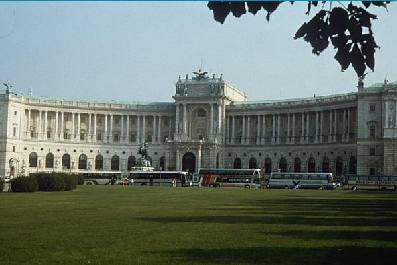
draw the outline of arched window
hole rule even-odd
[[[357,161],[355,157],[353,155],[351,158],[350,156],[349,170],[349,174],[357,174]]]
[[[294,172],[299,173],[301,172],[301,161],[299,157],[296,157],[294,161]]]
[[[335,165],[336,171],[335,169],[336,176],[341,176],[343,173],[343,161],[341,157],[337,157],[336,159],[336,163]]]
[[[270,158],[266,158],[264,164],[265,170],[265,174],[270,174],[272,170],[272,162]]]
[[[70,155],[68,154],[64,154],[62,157],[62,168],[65,169],[70,169]]]
[[[54,168],[54,155],[52,153],[48,153],[46,156],[45,165],[46,168]]]
[[[287,160],[283,157],[282,157],[279,162],[279,168],[281,172],[287,172]]]
[[[308,161],[308,164],[307,169],[308,173],[315,173],[315,159],[312,157],[310,157]]]
[[[163,155],[160,159],[160,170],[166,170],[165,165],[166,167],[165,163],[166,165],[166,161],[164,156]]]
[[[256,169],[257,167],[257,161],[253,156],[251,159],[250,157],[249,164],[249,168],[252,169]]]
[[[103,156],[99,154],[98,154],[95,159],[95,169],[98,170],[103,170]]]
[[[116,155],[114,155],[111,159],[111,170],[119,170],[119,157]]]
[[[29,167],[37,167],[37,153],[35,152],[33,152],[29,154]]]
[[[130,171],[133,166],[134,168],[136,164],[136,160],[135,156],[129,156],[127,162],[127,170]]]
[[[85,154],[81,154],[79,157],[78,165],[78,169],[87,169],[87,156]]]
[[[233,166],[234,169],[241,169],[241,159],[239,158],[235,158]]]
[[[329,159],[326,157],[324,157],[322,165],[322,172],[324,173],[328,173],[330,172]]]

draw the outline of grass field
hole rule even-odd
[[[397,264],[397,193],[335,191],[214,189],[102,186],[83,186],[72,192],[0,193],[0,264],[179,264],[349,264]]]

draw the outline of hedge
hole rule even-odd
[[[2,192],[4,188],[5,181],[2,179],[0,179],[0,192]]]
[[[18,177],[11,180],[11,190],[14,192],[33,192],[37,190],[38,188],[38,184],[35,178],[30,176],[28,177]]]
[[[70,174],[64,173],[58,173],[55,172],[51,173],[34,173],[30,175],[35,178],[38,184],[38,190],[43,191],[69,191],[75,189],[77,185],[77,175]]]

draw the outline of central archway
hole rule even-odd
[[[196,157],[193,153],[189,152],[188,152],[184,154],[182,158],[182,169],[183,171],[187,171],[191,173],[192,173],[196,171]]]

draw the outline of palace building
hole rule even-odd
[[[173,102],[133,103],[60,100],[18,95],[7,90],[0,95],[0,176],[26,175],[32,172],[51,171],[79,172],[84,171],[118,170],[126,174],[135,164],[139,146],[146,141],[149,145],[149,154],[153,167],[159,170],[182,170],[197,171],[199,167],[214,168],[261,168],[267,173],[278,170],[292,172],[332,172],[338,176],[345,174],[397,175],[397,83],[384,83],[366,87],[360,81],[357,92],[344,94],[284,100],[253,102],[247,100],[247,95],[231,85],[220,76],[210,76],[200,70],[192,77],[178,78]]]

